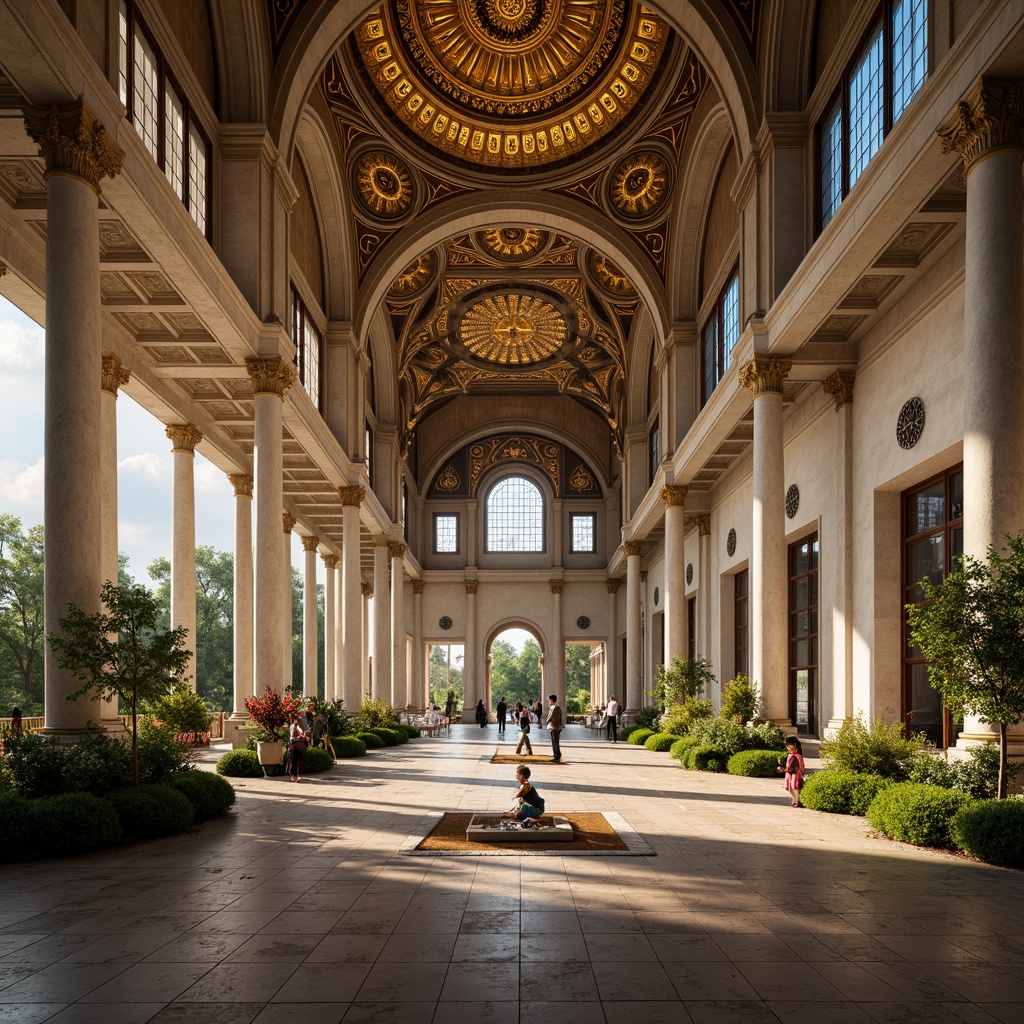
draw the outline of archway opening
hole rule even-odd
[[[594,646],[589,644],[566,643],[564,656],[565,674],[565,713],[570,716],[585,716],[592,713],[595,709],[592,680],[592,658]]]
[[[541,647],[537,637],[527,630],[516,628],[505,630],[494,637],[488,651],[488,658],[490,685],[490,706],[494,709],[503,696],[512,709],[520,702],[531,707],[539,700],[543,702],[543,675]]]
[[[464,691],[463,674],[465,649],[463,644],[431,644],[428,655],[430,703],[436,706],[451,719],[456,720],[461,713],[464,702]]]

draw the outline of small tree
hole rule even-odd
[[[656,705],[664,707],[683,703],[687,698],[699,696],[716,680],[710,661],[699,658],[691,662],[682,655],[675,655],[668,669],[663,665],[658,665],[654,689],[650,693]]]
[[[990,546],[986,562],[965,555],[957,569],[939,584],[921,580],[927,603],[907,606],[911,638],[929,660],[929,679],[953,713],[975,715],[983,722],[998,725],[1000,761],[998,799],[1006,796],[1006,761],[1007,727],[1018,723],[1024,715],[1024,532],[1008,538],[1008,548],[1005,556]]]
[[[760,706],[760,696],[756,687],[751,684],[745,674],[741,673],[727,683],[723,692],[720,715],[723,719],[745,723],[755,718]]]
[[[120,588],[108,581],[102,586],[101,599],[106,610],[89,615],[70,602],[67,615],[58,621],[60,633],[51,632],[46,639],[57,657],[58,666],[86,682],[66,699],[75,700],[87,694],[93,700],[118,699],[128,704],[132,717],[132,748],[134,785],[139,785],[138,738],[138,714],[141,703],[155,701],[169,692],[173,680],[181,681],[192,653],[184,645],[188,630],[183,627],[165,630],[157,629],[158,602],[144,586]]]

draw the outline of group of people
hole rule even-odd
[[[337,757],[328,733],[327,722],[324,716],[316,712],[314,702],[310,701],[305,712],[293,715],[289,728],[289,738],[287,763],[289,776],[293,782],[301,782],[301,773],[305,767],[307,750],[311,745],[324,747],[333,759]]]
[[[518,702],[511,711],[511,719],[519,730],[519,739],[516,750],[516,755],[522,753],[524,748],[527,755],[534,754],[530,740],[531,720],[535,715],[537,724],[542,725],[548,730],[552,748],[552,762],[561,763],[560,735],[565,726],[565,716],[555,694],[548,696],[548,708],[545,716],[540,700],[532,705]],[[504,736],[510,716],[510,709],[505,696],[502,696],[496,707],[496,712],[499,738]],[[476,719],[482,728],[487,726],[489,718],[482,698],[476,708]]]

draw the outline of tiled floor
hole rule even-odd
[[[428,809],[495,810],[506,807],[514,791],[513,768],[488,764],[496,742],[495,731],[463,726],[451,739],[425,739],[352,762],[302,783],[240,779],[235,813],[182,837],[91,857],[0,869],[0,1024],[166,1024],[333,1024],[367,1021],[397,1024],[676,1024],[744,1021],[825,1024],[1024,1021],[1024,875],[869,838],[864,821],[789,809],[779,782],[684,772],[666,755],[594,739],[580,728],[568,730],[565,766],[538,766],[533,777],[552,810],[613,810],[623,815],[657,852],[644,858],[408,858],[395,852]]]

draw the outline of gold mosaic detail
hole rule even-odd
[[[657,212],[666,199],[669,189],[669,171],[665,160],[656,152],[642,152],[627,156],[616,168],[611,178],[610,197],[614,208],[621,216],[632,219],[643,219]]]
[[[467,350],[481,360],[505,366],[523,366],[543,361],[557,354],[568,338],[568,326],[562,313],[550,302],[540,296],[514,293],[486,297],[472,305],[463,315],[460,327],[460,338]]]
[[[488,253],[500,259],[518,261],[526,259],[538,252],[547,239],[547,234],[536,228],[509,226],[488,229],[480,234],[481,244]]]
[[[357,163],[355,171],[356,193],[362,205],[370,213],[385,220],[402,216],[411,208],[414,190],[410,171],[400,160],[386,153],[375,151],[364,155]]]
[[[527,462],[540,468],[549,478],[557,495],[559,491],[559,446],[543,439],[519,435],[506,435],[490,438],[472,445],[468,449],[470,464],[470,491],[474,494],[482,477],[488,469],[497,464],[512,461]]]
[[[435,267],[435,259],[433,251],[429,251],[422,254],[406,268],[395,280],[391,289],[391,295],[406,297],[416,294],[429,282],[433,275]]]
[[[461,485],[461,479],[455,469],[449,464],[442,472],[438,478],[437,483],[437,487],[441,490],[449,492],[457,491]]]
[[[619,267],[605,255],[595,250],[591,250],[588,257],[588,268],[592,276],[605,291],[616,296],[631,296],[635,294],[631,281]]]
[[[575,491],[580,492],[590,491],[594,489],[594,481],[592,476],[582,465],[578,465],[574,471],[570,478],[570,485]]]

